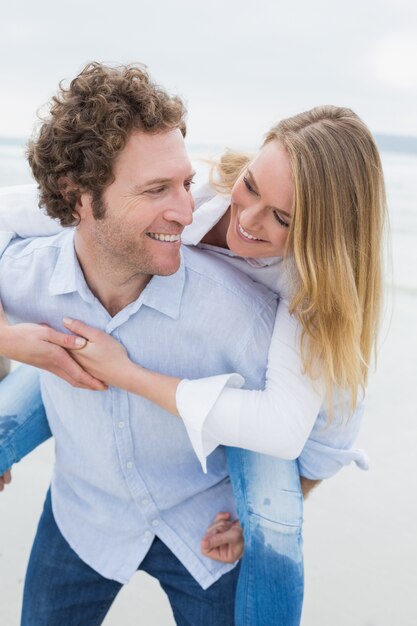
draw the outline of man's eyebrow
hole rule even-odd
[[[146,187],[157,184],[165,184],[170,182],[174,179],[172,178],[164,177],[166,178],[155,178],[148,181],[147,181],[141,185],[136,185],[134,189],[134,192],[139,192],[145,188]],[[185,178],[187,179],[192,178],[196,175],[196,171],[191,171],[187,177]]]
[[[252,173],[248,167],[247,169],[247,174],[250,179],[250,182],[255,192],[259,194],[259,190],[254,177]],[[277,207],[271,206],[268,207],[272,210],[278,211],[289,218],[293,218],[291,214]]]

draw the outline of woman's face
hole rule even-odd
[[[230,215],[230,221],[227,233],[227,243],[229,248],[239,256],[248,257],[264,257],[283,256],[292,216],[294,191],[288,155],[282,145],[275,141],[271,141],[262,148],[257,156],[237,180],[233,188]]]

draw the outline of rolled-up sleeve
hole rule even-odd
[[[328,478],[332,476],[345,466],[353,462],[362,470],[368,470],[370,461],[364,451],[354,446],[364,415],[365,403],[363,398],[358,404],[352,416],[341,423],[341,411],[335,408],[333,421],[328,424],[328,414],[325,410],[321,411],[317,419],[312,432],[303,449],[298,461],[300,475],[310,479],[319,480]]]

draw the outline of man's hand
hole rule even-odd
[[[301,488],[304,499],[306,499],[311,491],[321,483],[321,480],[316,480],[308,479],[304,477],[300,476],[300,480]]]
[[[230,513],[225,512],[221,512],[217,514],[213,523],[206,531],[201,543],[201,553],[205,556],[215,560],[227,563],[233,563],[242,557],[244,546],[244,542],[242,529],[240,525],[239,520],[231,521]]]
[[[59,332],[45,325],[26,323],[10,326],[0,303],[0,353],[8,358],[32,365],[51,372],[62,378],[75,387],[94,390],[103,390],[107,387],[99,380],[87,373],[72,357],[67,351],[79,349],[85,345],[85,339]]]
[[[11,480],[12,480],[11,471],[9,468],[3,475],[0,476],[0,492],[3,491],[6,484],[10,484]]]

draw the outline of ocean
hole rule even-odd
[[[388,265],[390,266],[388,281],[395,291],[399,290],[404,291],[417,297],[417,243],[417,147],[410,142],[385,136],[380,138],[381,153],[386,181],[387,190],[392,251]],[[25,158],[25,142],[21,139],[6,139],[0,137],[0,186],[31,183],[32,179],[29,168]],[[222,148],[218,146],[191,146],[187,146],[192,156],[219,154]]]

